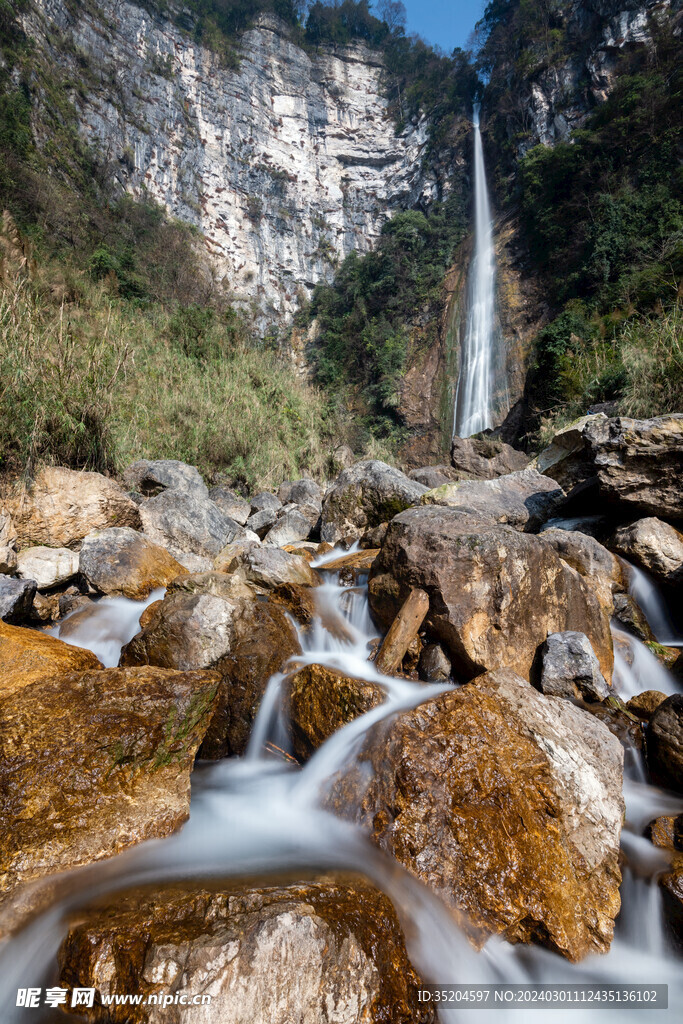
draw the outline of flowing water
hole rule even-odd
[[[465,333],[461,348],[460,369],[456,392],[454,423],[454,433],[465,438],[493,426],[494,391],[497,385],[496,359],[499,330],[496,320],[495,271],[495,257],[493,241],[493,229],[479,119],[480,105],[475,102],[473,116],[474,140],[474,252],[468,275],[468,305]]]
[[[363,873],[389,895],[404,927],[411,957],[426,981],[434,983],[544,983],[583,984],[669,983],[669,1010],[631,1010],[628,1020],[677,1021],[683,993],[681,963],[667,943],[656,876],[668,867],[666,857],[641,836],[644,825],[655,816],[683,811],[683,799],[648,785],[636,754],[630,760],[624,788],[627,809],[622,844],[624,858],[623,905],[610,953],[572,964],[539,947],[514,946],[494,937],[479,954],[470,946],[439,899],[389,857],[374,847],[357,826],[336,819],[320,807],[320,799],[333,773],[351,761],[369,726],[383,717],[419,703],[449,687],[431,686],[381,676],[366,659],[374,633],[365,586],[343,587],[334,576],[324,574],[325,582],[317,589],[318,615],[311,629],[300,633],[303,655],[296,661],[320,663],[383,685],[388,701],[333,735],[301,770],[268,754],[268,744],[287,744],[280,699],[281,674],[272,679],[265,694],[245,757],[198,765],[193,774],[191,817],[181,831],[168,839],[147,842],[111,859],[50,880],[52,908],[35,916],[0,949],[0,1004],[6,1024],[25,1020],[23,1008],[13,1009],[17,987],[55,983],[55,953],[66,931],[68,915],[88,900],[137,884],[262,877],[265,881],[295,870],[300,878],[311,877],[322,870],[349,870]],[[89,619],[93,646],[100,648],[103,632],[125,643],[134,633],[142,605],[118,601],[99,601]],[[528,1010],[478,1010],[472,1019],[479,1024],[516,1024],[528,1020]],[[617,673],[617,686],[641,690],[650,686],[635,658]],[[596,1010],[546,1010],[538,1019],[592,1024]],[[84,626],[63,639],[88,647]],[[462,1021],[467,1010],[441,1011],[441,1021]],[[32,1021],[67,1019],[35,1010]]]

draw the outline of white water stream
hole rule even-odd
[[[474,251],[468,274],[468,303],[465,333],[461,348],[459,376],[457,386],[454,419],[454,433],[464,438],[493,426],[493,396],[495,381],[496,334],[495,258],[492,220],[487,185],[479,117],[481,104],[475,103],[473,114],[474,142]]]
[[[301,770],[267,756],[263,746],[269,739],[281,746],[285,735],[279,698],[281,675],[271,680],[253,730],[247,756],[199,766],[194,771],[190,822],[172,838],[144,843],[116,857],[50,880],[52,907],[29,922],[0,948],[0,1004],[3,1024],[26,1021],[25,1010],[14,1006],[17,987],[55,983],[55,953],[66,930],[68,914],[90,899],[138,884],[171,881],[250,877],[274,878],[293,870],[303,879],[323,870],[351,870],[363,873],[390,896],[404,927],[411,958],[426,981],[439,984],[459,983],[534,982],[573,984],[669,983],[669,1010],[628,1010],[626,1020],[671,1022],[679,1020],[683,996],[682,962],[672,952],[665,934],[656,875],[667,868],[666,857],[641,836],[643,827],[655,816],[683,811],[683,799],[648,786],[636,756],[624,786],[627,809],[622,846],[625,862],[621,912],[610,952],[573,965],[540,947],[516,946],[491,938],[480,954],[469,945],[438,898],[370,843],[360,829],[320,809],[320,796],[333,773],[350,762],[371,722],[422,701],[445,689],[382,676],[367,661],[368,645],[375,634],[364,587],[344,588],[332,577],[316,590],[319,615],[311,630],[300,633],[304,655],[296,661],[321,663],[378,683],[386,688],[388,701],[333,735]],[[94,644],[100,644],[104,625],[124,643],[132,636],[142,605],[100,600],[88,619]],[[477,1024],[527,1024],[528,1010],[442,1011],[440,1019],[449,1023],[471,1018]],[[533,1019],[583,1024],[604,1019],[598,1010],[544,1010]],[[620,668],[617,685],[639,691],[651,687],[636,659]],[[30,1020],[56,1020],[35,1010]],[[87,639],[79,629],[79,646]]]

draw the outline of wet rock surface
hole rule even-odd
[[[12,517],[20,547],[39,546],[77,548],[88,533],[114,526],[125,526],[140,529],[139,508],[114,481],[96,473],[73,470],[61,467],[42,467],[28,487],[9,494],[4,501]]]
[[[499,933],[514,942],[541,942],[572,960],[609,948],[619,904],[619,842],[622,814],[622,747],[601,722],[566,700],[544,696],[508,669],[485,675],[457,691],[448,692],[372,727],[364,742],[357,767],[340,771],[327,800],[333,809],[360,823],[376,842],[444,898],[456,911],[474,942],[481,943],[488,934]]]
[[[550,633],[578,630],[588,636],[606,680],[611,681],[613,654],[608,619],[591,589],[577,572],[567,566],[544,540],[504,526],[495,526],[455,509],[427,506],[404,511],[391,522],[381,549],[370,573],[369,594],[371,607],[378,620],[388,627],[411,589],[418,586],[429,594],[430,608],[425,623],[434,638],[441,642],[451,659],[455,672],[466,679],[486,670],[509,667],[527,679],[539,647]]]
[[[683,794],[683,694],[677,693],[669,697],[658,705],[651,716],[647,738],[647,758],[650,772],[655,782]]]
[[[478,481],[465,480],[442,486],[423,495],[421,502],[426,505],[443,505],[476,515],[492,523],[506,524],[527,532],[534,532],[557,511],[564,501],[564,493],[559,486],[533,469],[527,469],[490,480]]]
[[[381,686],[363,680],[351,678],[333,669],[313,663],[301,669],[283,682],[283,698],[294,754],[301,761],[305,761],[337,730],[386,700],[386,695]]]
[[[0,622],[0,696],[41,679],[71,672],[101,667],[99,661],[91,651],[75,647],[35,630]]]
[[[80,572],[93,589],[107,595],[120,595],[135,600],[145,599],[154,589],[166,586],[177,576],[186,574],[187,570],[164,548],[152,542],[145,536],[129,528],[112,528],[87,536],[83,542],[80,554]]]
[[[109,856],[134,843],[172,833],[189,814],[189,778],[197,749],[208,727],[219,680],[215,674],[204,672],[170,672],[155,668],[103,669],[64,673],[63,663],[57,672],[0,696],[0,788],[7,795],[0,810],[0,886],[5,894],[20,882]]]
[[[191,995],[211,992],[211,1004],[200,1008],[202,1024],[292,1024],[364,1024],[369,1021],[396,1024],[432,1024],[435,1013],[417,998],[420,980],[408,958],[403,933],[390,901],[360,876],[327,876],[310,881],[262,887],[235,886],[218,890],[169,888],[159,891],[139,890],[88,912],[71,929],[60,950],[60,984],[69,987],[95,987],[99,997],[131,990],[147,994],[170,990]],[[187,1006],[148,1007],[131,1012],[130,1007],[107,1011],[111,1024],[182,1024],[188,1017]],[[97,1007],[88,1013],[87,1020],[103,1020]]]
[[[411,480],[401,472],[378,460],[360,461],[342,473],[325,495],[322,512],[321,540],[336,543],[341,537],[352,536],[359,537],[368,530],[388,520],[409,506],[417,502],[427,490],[423,485]]]

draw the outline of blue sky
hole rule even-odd
[[[485,0],[404,0],[407,12],[407,32],[416,31],[430,43],[439,46],[448,52],[457,46],[465,47],[470,33],[481,16],[485,6]]]

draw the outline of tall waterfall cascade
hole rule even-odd
[[[480,124],[480,104],[475,102],[473,110],[474,148],[474,251],[468,274],[466,327],[461,347],[460,368],[457,385],[454,418],[454,435],[466,437],[494,426],[494,404],[498,383],[497,352],[499,348],[500,330],[496,314],[496,272],[491,211],[488,193]]]

